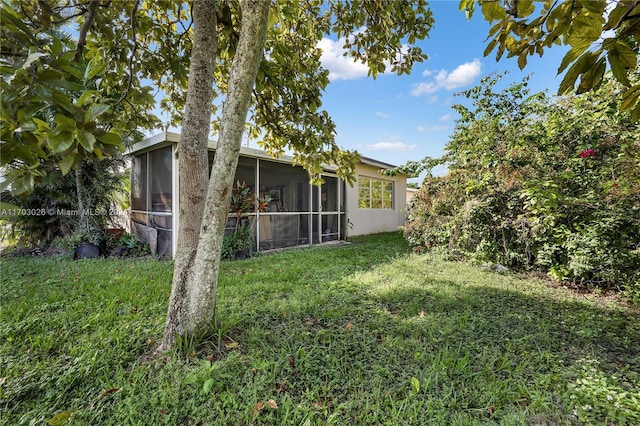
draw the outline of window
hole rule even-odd
[[[393,209],[393,182],[384,180],[366,177],[360,177],[358,180],[359,208],[376,209]]]

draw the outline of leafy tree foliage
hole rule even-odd
[[[528,0],[479,0],[479,5],[485,20],[495,23],[489,31],[489,42],[484,52],[486,56],[495,50],[497,61],[507,52],[507,57],[517,57],[519,66],[522,70],[527,64],[528,56],[544,54],[544,50],[555,45],[566,45],[570,47],[558,69],[558,74],[566,71],[558,91],[559,95],[575,90],[578,94],[597,89],[601,85],[608,64],[616,80],[624,86],[620,88],[622,99],[619,107],[623,110],[630,110],[634,120],[640,119],[640,84],[631,82],[632,77],[638,75],[638,63],[640,51],[640,0],[624,0],[612,2],[604,0],[573,1],[546,0],[539,2]],[[476,2],[472,0],[460,0],[460,9],[466,11],[469,17],[474,13]]]
[[[2,201],[18,208],[6,208],[1,218],[3,226],[4,238],[15,241],[22,246],[46,246],[54,241],[56,237],[64,237],[78,231],[78,204],[75,175],[71,174],[63,174],[58,165],[59,159],[54,157],[44,161],[40,166],[45,175],[35,183],[31,192],[15,195],[5,191],[0,194]],[[125,168],[125,160],[121,157],[110,157],[100,160],[88,160],[83,163],[82,186],[85,192],[86,209],[90,209],[89,224],[92,228],[101,230],[113,225],[114,214],[128,196],[128,179]]]
[[[501,76],[489,76],[477,87],[462,93],[472,104],[472,108],[454,105],[460,116],[444,157],[430,164],[449,164],[449,173],[441,178],[428,175],[410,207],[404,232],[407,239],[418,251],[442,246],[481,262],[495,262],[514,268],[545,270],[552,278],[608,287],[640,287],[640,162],[640,128],[627,113],[619,111],[620,101],[615,95],[622,87],[609,75],[599,89],[583,95],[550,98],[543,94],[528,94],[526,81],[498,92],[494,89]]]

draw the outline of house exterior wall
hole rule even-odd
[[[396,231],[399,226],[403,225],[405,218],[406,196],[406,176],[401,174],[393,177],[382,176],[379,172],[380,167],[367,164],[360,164],[356,166],[356,182],[353,187],[346,185],[347,211],[347,215],[349,222],[347,232],[349,236],[354,236]],[[393,208],[389,209],[369,208],[361,208],[359,202],[358,181],[360,177],[364,177],[393,182]]]

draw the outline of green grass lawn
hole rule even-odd
[[[226,425],[311,425],[320,424],[359,425],[580,424],[640,424],[640,314],[611,298],[573,293],[538,280],[500,274],[433,256],[412,254],[398,234],[384,234],[354,240],[354,245],[294,250],[223,264],[215,325],[209,334],[197,340],[180,342],[180,349],[163,357],[148,357],[161,335],[170,291],[172,264],[149,260],[90,260],[74,262],[58,258],[16,258],[0,260],[0,424]]]

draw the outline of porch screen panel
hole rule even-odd
[[[273,162],[265,160],[260,160],[260,199],[270,199],[269,208],[269,212],[273,213],[284,212],[293,212],[308,211],[308,191],[304,191],[308,186],[309,177],[306,171],[300,167],[294,167],[290,165]]]
[[[238,182],[245,182],[249,188],[255,188],[256,180],[256,159],[252,158],[244,157],[240,157],[238,163],[234,179],[234,186]]]
[[[164,148],[149,152],[149,163],[150,171],[149,175],[150,181],[150,191],[151,211],[156,212],[171,212],[172,202],[172,160],[171,156],[172,150],[171,145]]]
[[[134,156],[132,159],[131,174],[131,206],[132,210],[147,211],[147,153],[143,154]]]
[[[329,176],[322,176],[325,182],[321,187],[322,222],[321,226],[323,242],[327,241],[336,240],[339,238],[339,228],[338,224],[339,208],[338,190],[339,180],[337,177]]]
[[[293,215],[275,214],[268,217],[271,221],[273,242],[273,248],[284,248],[298,245],[300,242],[300,219],[299,215]]]

